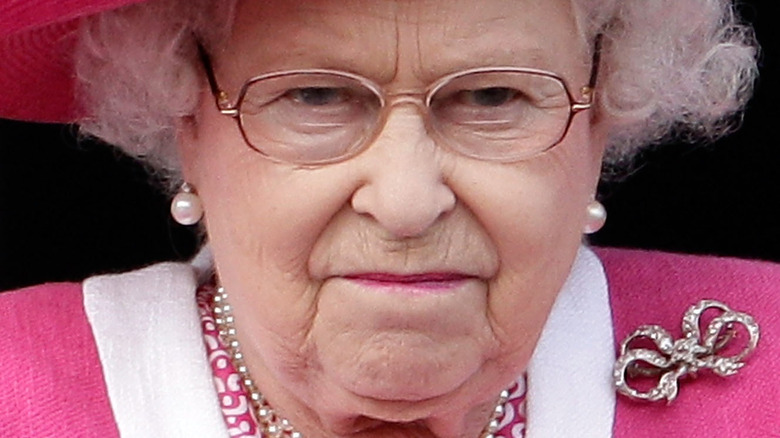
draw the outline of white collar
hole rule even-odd
[[[92,329],[102,366],[108,395],[121,438],[164,437],[168,438],[215,437],[229,437],[222,414],[204,344],[195,298],[196,282],[192,267],[186,264],[166,263],[124,274],[94,277],[86,281],[83,288],[85,310]]]
[[[606,278],[602,265],[594,253],[581,246],[569,276],[556,300],[528,368],[527,419],[526,438],[546,438],[579,437],[606,438],[612,436],[616,398],[611,376],[615,356],[612,320]]]

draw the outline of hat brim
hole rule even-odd
[[[77,120],[82,112],[77,105],[74,93],[73,51],[77,41],[78,22],[81,18],[105,11],[115,9],[146,0],[5,0],[0,8],[0,77],[0,117],[28,121],[69,123]]]

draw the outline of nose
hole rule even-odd
[[[441,217],[454,208],[456,201],[456,196],[446,182],[445,177],[443,154],[428,134],[421,116],[411,106],[394,109],[389,117],[382,132],[363,155],[363,182],[352,195],[351,204],[354,211],[372,218],[395,237],[400,238],[416,237],[423,234]]]

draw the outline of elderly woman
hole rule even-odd
[[[772,377],[780,362],[778,307],[780,268],[772,264],[641,252],[588,249],[581,241],[603,224],[607,214],[594,196],[602,166],[627,162],[640,146],[676,133],[709,138],[723,134],[748,97],[755,72],[756,45],[727,0],[671,0],[619,2],[608,0],[149,0],[36,0],[2,5],[2,116],[23,119],[78,122],[84,130],[149,160],[167,174],[173,193],[172,214],[181,224],[202,226],[209,245],[191,264],[168,263],[125,274],[89,278],[82,284],[47,285],[0,295],[4,328],[0,436],[241,437],[607,437],[708,436],[751,437],[780,435],[780,384]]]

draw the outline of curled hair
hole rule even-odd
[[[79,122],[82,132],[118,146],[131,155],[139,157],[161,170],[177,171],[178,167],[175,146],[178,119],[195,114],[202,78],[196,64],[196,38],[208,47],[216,47],[229,35],[235,0],[157,0],[101,14],[85,20],[81,27],[79,46],[76,53],[76,68],[78,92],[88,116]]]
[[[609,141],[606,160],[609,165],[628,160],[643,146],[672,138],[693,141],[700,139],[712,141],[728,133],[739,120],[741,112],[751,95],[758,72],[756,62],[758,48],[752,28],[739,20],[732,0],[573,0],[581,12],[580,17],[585,36],[591,40],[598,34],[602,35],[601,71],[597,88],[599,117],[608,127]]]
[[[691,141],[698,139],[711,140],[728,133],[750,96],[756,75],[757,44],[751,28],[739,20],[732,0],[572,0],[583,37],[592,42],[601,33],[603,42],[597,91],[596,120],[606,127],[609,137],[607,164],[615,164],[633,156],[641,146],[676,137]],[[199,73],[193,41],[194,33],[210,48],[216,48],[229,34],[236,0],[154,0],[84,20],[76,63],[81,95],[91,116],[80,122],[84,132],[97,136],[157,165],[175,172],[178,167],[174,150],[177,119],[195,114],[203,75]]]

